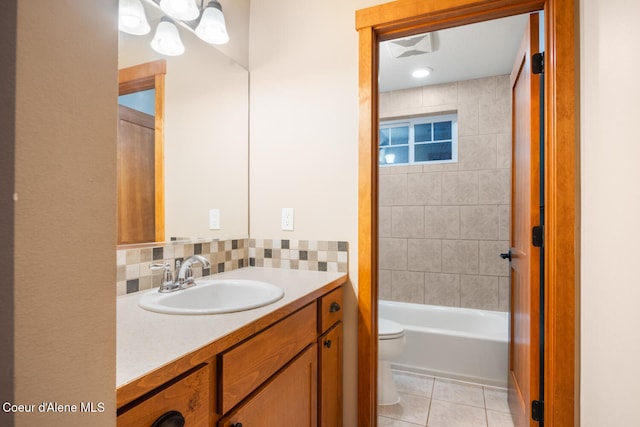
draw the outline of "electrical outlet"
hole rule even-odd
[[[209,229],[212,230],[216,230],[220,229],[220,210],[218,209],[210,209],[209,212]]]
[[[282,230],[293,231],[294,229],[294,209],[292,208],[282,208],[281,227]]]

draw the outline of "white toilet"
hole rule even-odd
[[[390,362],[400,356],[404,350],[406,340],[404,328],[400,324],[384,318],[378,318],[378,405],[390,405],[398,403],[400,399],[394,379],[391,371]]]

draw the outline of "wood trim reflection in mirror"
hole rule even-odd
[[[119,70],[119,96],[152,89],[155,89],[155,113],[150,125],[145,123],[144,113],[125,111],[126,107],[120,106],[118,154],[117,244],[160,242],[165,240],[164,177],[164,117],[166,60],[163,59],[126,68]],[[128,144],[122,140],[121,135],[127,135]],[[147,144],[153,138],[152,148]],[[146,139],[147,145],[141,142]],[[131,140],[138,141],[131,144]]]
[[[546,426],[578,426],[578,355],[576,328],[578,322],[576,300],[578,284],[577,275],[579,260],[575,243],[578,239],[579,197],[577,185],[577,155],[579,142],[576,127],[578,116],[577,95],[578,91],[576,26],[577,18],[576,0],[440,0],[436,2],[417,0],[399,0],[356,11],[356,28],[359,33],[359,185],[358,326],[358,426],[373,427],[377,426],[377,378],[378,220],[378,45],[380,41],[541,10],[545,11],[545,39],[547,43],[545,59],[545,174],[547,186],[545,198],[545,295],[544,420]]]

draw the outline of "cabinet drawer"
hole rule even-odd
[[[154,394],[150,397],[128,410],[118,415],[117,420],[117,427],[133,427],[150,426],[160,417],[170,411],[178,411],[184,417],[186,426],[193,427],[205,427],[209,426],[210,406],[210,396],[209,391],[211,367],[206,365],[201,368]]]
[[[218,386],[220,399],[219,406],[220,413],[225,413],[280,369],[309,344],[316,339],[316,303],[311,303],[293,314],[219,356],[220,373]]]
[[[321,298],[320,309],[320,325],[321,327],[320,332],[322,333],[329,329],[333,324],[342,319],[343,295],[342,287],[340,287]]]

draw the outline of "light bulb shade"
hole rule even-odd
[[[140,0],[119,0],[119,30],[126,33],[136,35],[143,35],[150,32],[150,27],[143,7]]]
[[[200,14],[200,12],[196,4],[195,0],[160,0],[160,6],[163,12],[175,19],[186,21],[191,21],[197,19]]]
[[[151,47],[158,53],[169,56],[177,56],[182,54],[186,50],[182,42],[177,28],[174,23],[163,18],[157,27],[155,35],[151,42]]]
[[[211,1],[205,9],[198,25],[195,31],[198,37],[207,42],[213,44],[224,44],[229,41],[229,37],[226,28],[225,20],[220,3],[216,1]]]

